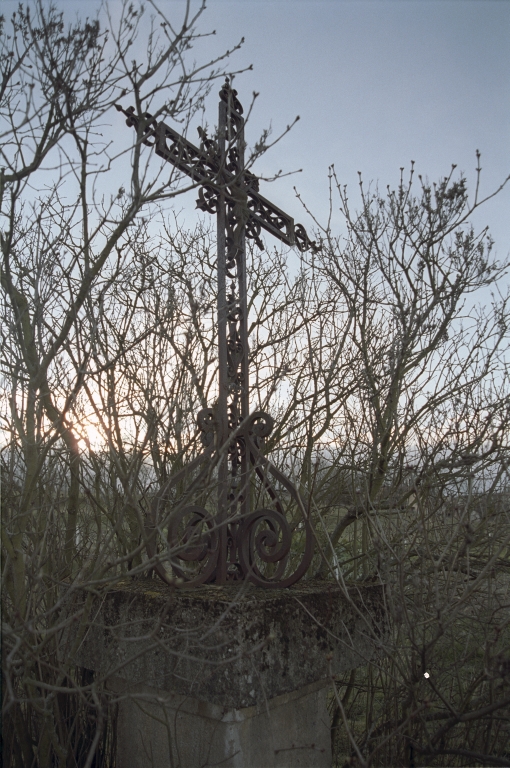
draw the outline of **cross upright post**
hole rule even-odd
[[[259,193],[258,179],[245,168],[244,154],[245,146],[243,109],[227,77],[220,93],[217,139],[213,140],[200,128],[201,147],[197,147],[162,122],[155,121],[148,113],[137,116],[133,107],[126,110],[116,105],[127,117],[127,125],[135,127],[138,140],[155,148],[156,153],[199,184],[198,208],[217,215],[217,314],[219,385],[217,404],[199,412],[197,419],[202,435],[203,452],[185,468],[169,479],[156,498],[145,528],[148,554],[154,562],[154,570],[166,581],[173,581],[164,565],[169,562],[172,572],[190,585],[214,582],[221,585],[247,579],[263,587],[288,586],[304,576],[313,556],[312,530],[302,500],[292,482],[262,455],[263,441],[272,431],[273,418],[260,410],[250,414],[246,252],[246,239],[252,239],[263,249],[260,233],[263,229],[289,245],[295,245],[302,251],[316,248],[301,225],[294,225],[293,219]],[[198,479],[206,477],[211,461],[217,469],[217,509],[212,511],[201,506],[176,503],[169,516],[164,514],[173,488],[185,474],[202,467]],[[272,501],[272,507],[252,511],[250,486],[254,476]],[[281,494],[291,499],[297,512],[288,523]],[[167,544],[165,553],[158,552],[158,541],[165,525]],[[292,538],[299,531],[302,542],[296,551],[292,551]]]

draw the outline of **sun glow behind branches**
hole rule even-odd
[[[85,420],[80,424],[75,426],[76,433],[78,434],[78,442],[81,450],[88,451],[96,451],[105,448],[108,440],[97,424],[87,420]]]

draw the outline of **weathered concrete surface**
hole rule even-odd
[[[118,709],[117,740],[117,768],[213,768],[326,768],[331,765],[330,726],[325,700],[331,672],[339,674],[367,662],[376,653],[384,632],[382,590],[378,585],[353,585],[346,591],[325,582],[306,582],[284,590],[262,590],[245,585],[227,587],[207,586],[192,590],[170,588],[155,580],[127,581],[94,598],[93,617],[75,660],[77,664],[96,671],[96,678],[104,678]]]
[[[117,694],[119,699],[117,734],[117,768],[212,768],[217,765],[226,768],[328,768],[331,764],[330,727],[326,701],[326,689],[323,684],[317,683],[289,694],[284,694],[260,705],[238,710],[226,710],[220,706],[155,689],[143,684],[132,686],[118,678],[109,681],[109,688]]]
[[[351,586],[346,595],[338,586],[320,582],[305,582],[284,590],[265,590],[256,588],[205,586],[192,591],[174,589],[154,580],[124,582],[98,599],[93,621],[79,650],[76,662],[107,678],[114,677],[218,705],[227,709],[249,708],[329,677],[330,660],[333,673],[340,673],[364,664],[377,651],[378,639],[384,631],[382,624],[382,588],[378,585]]]

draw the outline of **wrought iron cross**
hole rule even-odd
[[[295,245],[302,251],[317,248],[309,239],[303,226],[260,194],[258,179],[244,167],[244,126],[243,109],[227,78],[220,92],[218,132],[216,139],[209,138],[203,129],[198,129],[201,142],[199,149],[170,127],[146,113],[138,117],[133,106],[126,110],[116,105],[127,117],[126,125],[135,127],[139,141],[154,148],[156,153],[200,185],[197,208],[217,216],[217,255],[218,289],[217,297],[219,392],[217,405],[200,411],[197,418],[204,449],[196,459],[169,479],[153,504],[145,529],[149,557],[156,561],[154,568],[164,581],[173,581],[164,564],[189,585],[208,583],[224,584],[247,579],[262,587],[286,587],[304,576],[313,556],[312,532],[303,503],[294,484],[263,455],[264,438],[271,433],[274,422],[270,415],[261,411],[250,412],[249,403],[246,252],[245,241],[252,238],[262,250],[261,232],[262,228],[288,245]],[[211,466],[216,473],[217,495],[214,509],[188,503],[192,493],[211,482]],[[194,472],[194,480],[183,500],[178,500],[169,516],[163,514],[175,485]],[[272,501],[272,508],[252,510],[252,486],[256,479]],[[289,517],[284,508],[283,497],[293,502],[294,512]],[[165,520],[167,524],[165,552],[161,552],[160,542]],[[300,540],[293,550],[293,537]]]

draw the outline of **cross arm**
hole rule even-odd
[[[203,148],[198,148],[187,139],[162,122],[154,119],[147,112],[143,116],[143,143],[154,147],[156,154],[176,167],[194,181],[217,194],[223,189],[229,202],[234,203],[238,200],[234,188],[239,186],[239,179],[222,166],[213,141],[204,137]],[[263,229],[291,247],[295,245],[302,251],[318,249],[315,242],[310,241],[302,224],[295,225],[293,218],[260,194],[256,188],[256,178],[251,173],[243,185],[243,190],[247,196],[249,219],[246,235],[259,242],[258,233]],[[126,124],[138,130],[139,121],[133,106],[125,110],[120,106],[114,105],[127,117]],[[202,204],[198,201],[198,206],[212,213],[211,204]]]

